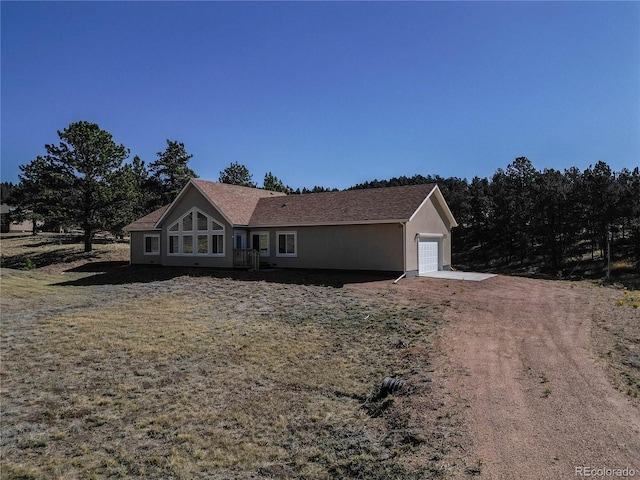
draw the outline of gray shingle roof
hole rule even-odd
[[[260,199],[285,196],[283,193],[254,188],[233,185],[196,179],[192,179],[192,181],[198,188],[220,211],[233,225],[247,225]]]
[[[436,184],[431,184],[341,191],[293,195],[196,179],[192,179],[191,183],[234,225],[240,226],[245,225],[252,227],[318,225],[361,223],[377,223],[397,221],[408,221],[436,187]],[[167,205],[124,227],[129,231],[152,230],[171,205]]]
[[[264,199],[258,203],[249,222],[250,227],[268,226],[309,225],[395,221],[407,221],[436,186],[434,183],[420,185],[315,193]]]
[[[124,231],[139,231],[154,230],[157,222],[166,211],[170,205],[166,205],[142,217],[128,225],[124,227]]]

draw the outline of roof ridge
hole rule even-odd
[[[437,187],[436,183],[360,189],[290,195],[285,198],[260,198],[248,224],[254,226],[285,225],[289,223],[297,225],[308,224],[328,224],[396,222],[408,221],[416,211]]]
[[[234,189],[244,189],[248,191],[256,191],[261,193],[265,192],[272,193],[279,196],[286,195],[286,193],[269,190],[263,188],[232,184],[223,182],[207,180],[202,179],[198,178],[192,178],[191,181],[198,183],[219,186],[223,188]]]

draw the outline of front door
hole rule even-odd
[[[236,231],[238,230],[234,231],[234,249],[238,250],[247,248],[247,235],[246,231]]]

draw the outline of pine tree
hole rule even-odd
[[[224,183],[242,186],[255,188],[256,186],[247,167],[241,164],[235,162],[221,172],[220,171],[219,182]]]
[[[263,189],[271,191],[282,192],[290,195],[293,191],[291,187],[284,185],[284,183],[270,172],[268,172],[265,176],[263,183]]]
[[[20,176],[25,203],[35,214],[46,216],[48,221],[52,220],[69,225],[77,225],[83,230],[85,251],[91,251],[93,238],[97,231],[111,229],[118,220],[111,203],[118,201],[118,189],[116,182],[123,162],[130,153],[123,145],[117,145],[109,132],[103,130],[96,124],[85,121],[73,123],[58,133],[61,142],[57,145],[46,145],[47,155],[36,159],[29,164],[20,167],[22,172]]]
[[[151,175],[149,181],[149,189],[151,197],[149,210],[153,210],[169,203],[173,201],[178,194],[191,178],[198,178],[196,174],[188,165],[189,160],[194,156],[187,153],[184,144],[176,141],[167,140],[167,148],[162,152],[157,153],[158,159],[149,165],[149,171]]]

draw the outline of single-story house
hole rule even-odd
[[[33,220],[11,221],[11,213],[17,208],[6,204],[0,204],[0,232],[5,233],[28,232],[33,232]],[[40,221],[36,221],[36,228],[42,227],[44,222]]]
[[[229,268],[263,265],[282,268],[366,270],[398,272],[413,276],[431,271],[451,269],[451,231],[457,224],[438,186],[434,184],[291,195],[259,189],[193,179],[186,185],[173,202],[141,218],[124,228],[131,234],[131,264],[155,264],[171,266],[195,266]]]

